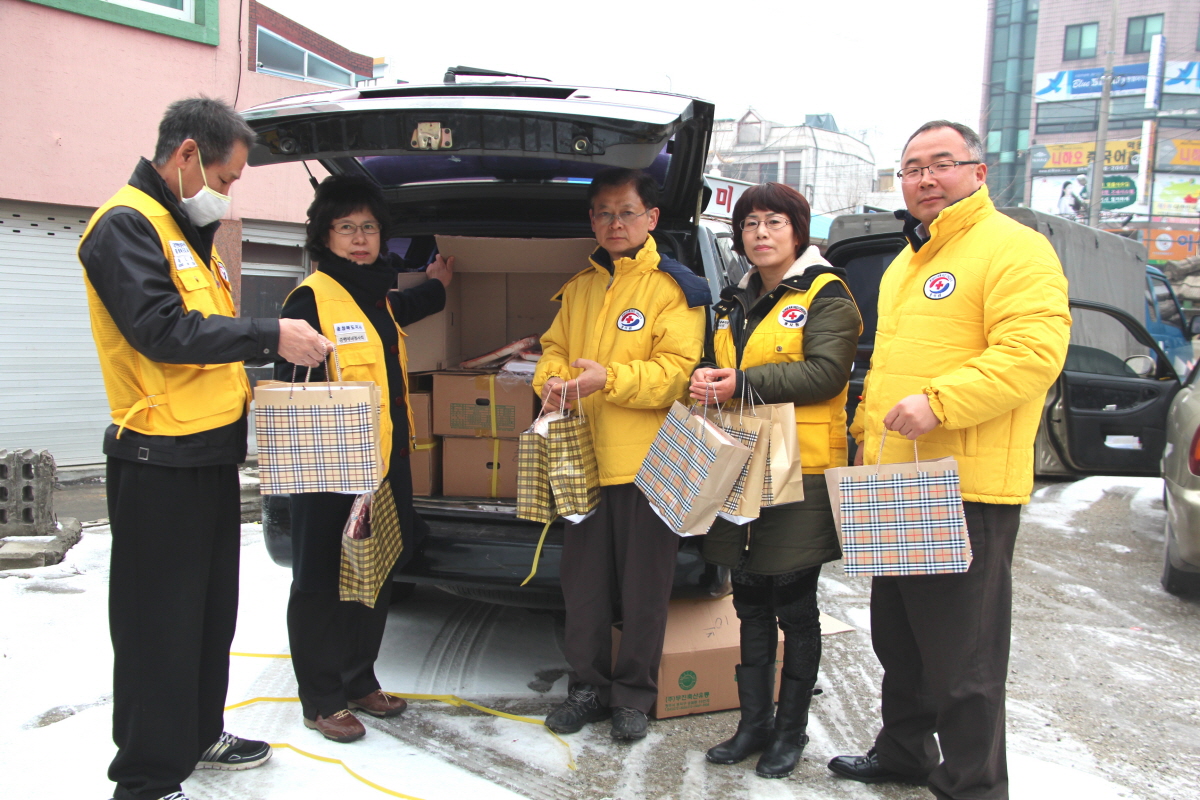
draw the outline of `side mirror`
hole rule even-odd
[[[1123,361],[1138,377],[1145,378],[1151,377],[1156,372],[1157,363],[1155,359],[1146,355],[1133,355]]]
[[[1191,316],[1187,329],[1190,337],[1195,337],[1200,335],[1200,315]]]

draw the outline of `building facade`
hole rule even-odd
[[[726,177],[757,183],[772,181],[784,183],[798,190],[809,200],[813,215],[835,215],[860,211],[868,196],[877,189],[875,162],[870,147],[858,139],[839,131],[832,115],[808,115],[804,125],[787,126],[761,118],[755,111],[749,110],[739,119],[719,119],[715,121],[706,171]]]
[[[91,332],[81,270],[75,251],[90,214],[128,179],[140,156],[152,156],[161,114],[171,101],[200,94],[221,98],[241,109],[278,98],[338,86],[351,87],[374,72],[373,59],[346,49],[252,0],[0,0],[0,38],[5,50],[4,113],[0,115],[0,147],[6,167],[0,174],[0,449],[48,449],[61,466],[101,463],[102,434],[110,419]],[[285,296],[309,269],[303,253],[303,220],[313,192],[303,165],[248,168],[232,192],[232,209],[217,238],[243,316],[276,316]],[[317,178],[325,173],[314,163]]]
[[[1097,192],[1091,183],[1091,164],[1095,157],[1105,56],[1113,41],[1113,75],[1106,144],[1100,148],[1105,159],[1105,182],[1099,191],[1105,228],[1131,228],[1148,243],[1152,260],[1168,260],[1196,254],[1197,201],[1200,197],[1200,8],[1194,0],[1116,0],[1117,25],[1112,29],[1112,0],[990,0],[985,82],[981,125],[989,167],[989,187],[1001,205],[1024,204],[1041,211],[1079,217]],[[1165,37],[1160,108],[1147,108],[1146,95],[1151,73],[1151,48],[1156,33]]]

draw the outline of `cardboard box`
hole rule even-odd
[[[412,476],[413,493],[417,496],[429,496],[441,493],[442,453],[440,437],[434,437],[431,432],[432,398],[429,392],[410,392],[409,401],[413,412],[414,424],[413,434],[416,439],[416,447],[410,455],[410,465]]]
[[[517,491],[517,455],[518,443],[516,439],[446,437],[442,439],[443,459],[443,482],[442,491],[445,496],[515,498]],[[496,493],[492,494],[493,464],[496,465]]]
[[[591,239],[515,239],[439,236],[437,240],[440,254],[455,257],[454,277],[447,290],[446,309],[405,328],[409,372],[456,369],[462,361],[491,351],[520,338],[546,332],[560,305],[550,299],[571,276],[587,267],[587,257],[597,244]],[[410,288],[428,279],[424,272],[400,274],[398,288]]]
[[[657,678],[658,696],[652,715],[658,719],[737,708],[741,705],[737,693],[736,667],[740,662],[740,625],[730,595],[716,600],[706,599],[675,600],[670,603],[662,658]],[[854,629],[849,626],[821,613],[822,636]],[[780,633],[776,668],[782,668],[784,638]],[[613,627],[614,662],[621,638],[620,628]],[[779,685],[777,680],[774,697],[778,699]]]
[[[495,403],[496,431],[498,438],[515,440],[531,425],[534,417],[536,397],[529,386],[521,384],[514,386],[495,380],[495,374],[460,372],[456,373],[440,372],[434,374],[432,434],[443,436],[467,436],[490,437],[492,433],[491,423],[493,395]]]

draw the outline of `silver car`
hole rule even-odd
[[[1200,388],[1197,384],[1197,369],[1193,369],[1169,409],[1167,421],[1167,441],[1162,458],[1162,474],[1164,481],[1164,501],[1166,509],[1164,570],[1161,581],[1164,589],[1174,594],[1200,592]]]

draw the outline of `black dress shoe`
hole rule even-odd
[[[865,756],[839,756],[832,759],[827,767],[839,776],[870,784],[889,782],[897,782],[918,785],[927,785],[927,777],[908,775],[891,771],[881,765],[875,748],[871,748]]]

